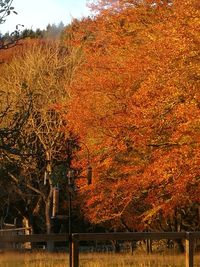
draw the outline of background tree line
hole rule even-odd
[[[63,31],[65,27],[62,21],[58,24],[48,24],[46,28],[47,29],[42,30],[38,28],[36,30],[24,28],[24,26],[23,25],[19,26],[21,25],[18,26],[20,31],[19,30],[19,34],[18,38],[23,39],[27,38],[32,39],[54,39],[54,40],[57,39],[61,38],[62,32]],[[13,37],[13,33],[12,33],[6,32],[8,33],[3,34],[2,33],[0,38],[3,40],[9,40]]]

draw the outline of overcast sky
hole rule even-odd
[[[72,18],[78,18],[89,15],[89,9],[86,5],[89,0],[13,0],[12,6],[14,6],[16,11],[17,11],[18,15],[13,14],[8,17],[6,22],[0,26],[0,32],[4,33],[10,31],[8,32],[12,32],[17,24],[23,24],[25,28],[32,28],[34,31],[36,28],[45,29],[48,23],[53,24],[53,23],[57,24],[62,21],[65,24],[69,23]]]

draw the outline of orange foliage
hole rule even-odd
[[[7,49],[4,49],[0,50],[0,63],[7,63],[11,61],[15,56],[19,57],[19,56],[24,54],[25,51],[33,46],[39,44],[37,45],[42,45],[48,42],[47,40],[35,39],[27,39],[29,38],[22,40],[18,41],[16,45],[11,48]]]
[[[128,224],[133,228],[145,227],[144,221],[148,214],[153,214],[152,210],[157,207],[156,213],[162,211],[167,216],[178,207],[186,206],[193,201],[199,203],[200,153],[200,129],[199,54],[199,45],[200,7],[197,0],[172,1],[144,1],[141,5],[139,1],[101,1],[92,7],[97,11],[97,15],[93,20],[89,19],[74,23],[72,42],[76,45],[81,46],[85,60],[71,86],[71,102],[68,119],[74,131],[78,132],[89,147],[96,168],[94,184],[89,191],[83,192],[86,214],[94,222],[103,222],[111,220],[119,220],[125,215]]]

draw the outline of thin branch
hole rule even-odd
[[[38,194],[44,198],[42,199],[45,199],[45,195],[40,191],[31,185],[27,183],[23,183],[27,186],[26,187]],[[9,175],[16,184],[19,184],[19,181],[16,177],[16,176],[9,172],[8,173]]]

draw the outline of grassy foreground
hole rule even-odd
[[[151,255],[139,254],[132,255],[128,254],[114,254],[92,253],[84,254],[80,254],[80,267],[185,267],[185,260],[184,255],[161,255],[155,254]],[[0,256],[0,267],[64,267],[64,266],[68,267],[68,255],[64,253],[52,253],[54,254],[46,253],[2,253]],[[195,267],[200,267],[200,254],[195,257]]]

